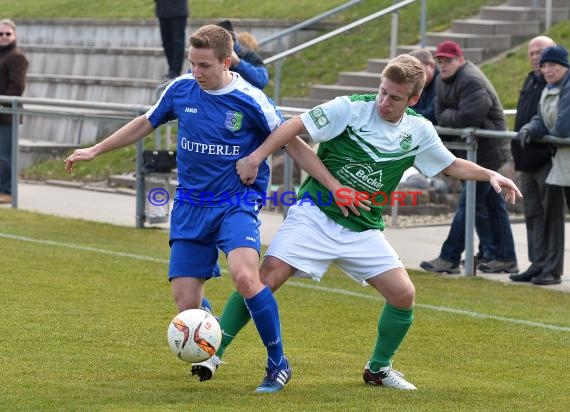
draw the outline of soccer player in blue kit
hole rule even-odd
[[[177,160],[179,186],[176,191],[171,219],[169,279],[178,311],[200,307],[203,299],[205,280],[221,275],[217,265],[219,249],[226,253],[228,269],[237,291],[243,298],[268,353],[266,374],[256,393],[270,393],[280,391],[291,378],[291,368],[284,354],[277,303],[270,289],[260,282],[259,269],[260,238],[258,213],[268,184],[269,170],[267,162],[262,163],[258,177],[244,185],[236,172],[236,162],[258,148],[270,133],[283,123],[283,118],[271,100],[262,92],[229,70],[233,47],[231,34],[217,25],[205,25],[191,35],[188,56],[191,72],[172,81],[152,108],[94,146],[75,150],[65,161],[67,171],[71,174],[74,162],[90,160],[103,153],[135,143],[169,120],[178,119]],[[194,370],[203,381],[209,378],[202,375],[207,369]]]

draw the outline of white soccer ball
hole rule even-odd
[[[168,343],[170,348],[175,355],[182,360],[191,363],[201,362],[208,359],[214,355],[221,344],[222,334],[220,326],[216,318],[210,313],[201,309],[190,309],[182,312],[175,316],[168,327],[167,334]]]

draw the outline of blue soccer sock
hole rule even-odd
[[[284,353],[281,333],[279,313],[277,303],[271,291],[268,287],[264,287],[258,294],[251,298],[244,300],[250,312],[257,329],[262,340],[267,349],[268,357],[268,367],[273,368],[280,365],[284,357]]]
[[[201,307],[200,308],[207,311],[207,312],[212,313],[212,308],[210,303],[206,297],[204,296],[202,299]]]

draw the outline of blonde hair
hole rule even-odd
[[[221,62],[231,57],[233,48],[233,41],[230,33],[226,29],[213,24],[203,26],[191,35],[189,40],[190,46],[199,49],[211,48],[214,52],[214,54],[218,59]]]
[[[10,19],[1,19],[0,21],[0,25],[6,25],[11,27],[14,32],[16,32],[16,25],[14,21]]]
[[[257,51],[258,49],[258,45],[257,41],[253,35],[249,32],[238,32],[237,35],[238,42],[243,45],[250,50]]]
[[[398,84],[407,84],[409,89],[409,97],[421,94],[426,78],[423,66],[419,59],[408,54],[402,54],[391,60],[382,72],[381,77],[386,78]]]

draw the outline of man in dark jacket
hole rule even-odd
[[[8,19],[4,19],[0,21],[0,95],[17,96],[21,96],[24,90],[28,65],[28,61],[22,52],[17,46],[16,39],[16,26],[14,22]],[[12,116],[9,114],[0,114],[0,203],[11,203],[12,157]]]
[[[444,41],[437,46],[435,56],[441,73],[436,82],[436,116],[439,127],[464,128],[470,127],[494,130],[507,130],[502,106],[494,88],[478,67],[474,64],[464,59],[460,46],[452,41]],[[504,199],[486,183],[478,182],[476,186],[475,227],[481,244],[478,269],[488,273],[506,272],[511,273],[518,272],[514,243],[508,215]],[[465,248],[465,212],[466,194],[464,189],[462,194],[447,238],[442,247],[439,257],[433,260],[421,262],[420,266],[425,270],[438,273],[458,273],[461,256]],[[496,139],[479,139],[477,150],[477,164],[496,171],[503,165],[506,159],[501,142]]]
[[[234,41],[234,52],[232,53],[230,70],[239,74],[248,82],[260,89],[263,89],[267,84],[269,80],[268,70],[265,66],[261,57],[258,53],[245,47],[239,42],[231,20],[225,20],[216,24],[225,29],[231,34]]]
[[[162,43],[168,66],[168,71],[165,78],[172,79],[181,75],[185,54],[185,31],[189,14],[188,0],[155,0],[155,14],[159,21]]]

